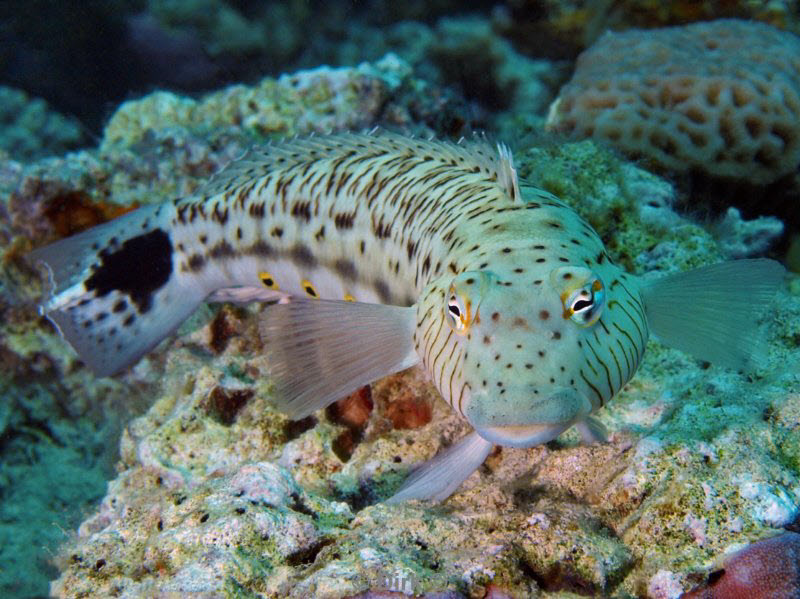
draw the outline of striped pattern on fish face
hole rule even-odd
[[[632,377],[642,356],[648,333],[636,279],[616,267],[608,257],[597,234],[575,212],[545,192],[523,187],[524,210],[506,211],[501,206],[491,212],[484,226],[466,222],[464,234],[480,241],[465,260],[465,270],[454,277],[443,277],[429,284],[420,298],[415,342],[425,367],[447,401],[487,439],[503,444],[523,446],[543,441],[533,433],[540,424],[552,432],[559,423],[562,431],[606,403]]]

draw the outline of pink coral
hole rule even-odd
[[[721,575],[716,573],[714,580],[705,587],[683,594],[681,599],[765,599],[794,598],[800,596],[800,534],[789,532],[754,543],[729,557],[725,561]]]
[[[768,183],[794,171],[800,163],[800,38],[761,23],[732,20],[720,20],[678,27],[607,34],[579,57],[575,74],[550,109],[548,128],[574,135],[604,140],[633,155],[647,157],[661,166],[678,172],[696,168],[712,175]]]

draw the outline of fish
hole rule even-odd
[[[757,323],[784,279],[784,267],[769,258],[731,261],[657,278],[640,278],[615,265],[595,230],[562,200],[518,177],[509,147],[479,139],[457,142],[413,138],[387,132],[364,134],[345,133],[288,140],[256,148],[226,167],[195,195],[147,206],[30,253],[49,276],[51,292],[41,309],[97,376],[109,376],[131,365],[172,332],[204,301],[269,302],[259,321],[277,406],[297,420],[384,376],[419,364],[447,403],[473,428],[466,436],[413,470],[389,501],[444,500],[485,460],[494,445],[525,448],[550,441],[574,426],[588,442],[606,440],[608,431],[594,415],[626,385],[641,363],[649,337],[723,367],[744,370],[763,366],[766,345]]]

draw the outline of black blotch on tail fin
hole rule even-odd
[[[172,259],[173,247],[168,234],[160,228],[125,241],[117,251],[106,249],[100,252],[101,263],[85,282],[86,291],[94,291],[97,296],[104,297],[112,291],[118,291],[128,295],[141,313],[147,312],[152,306],[152,294],[166,284],[172,273]]]
[[[144,207],[124,215],[117,219],[34,251],[29,255],[32,261],[44,264],[51,283],[50,296],[42,307],[42,312],[56,325],[84,362],[99,376],[111,375],[132,364],[180,325],[209,294],[208,284],[199,274],[179,272],[174,268],[174,250],[168,231],[172,214],[170,205]]]

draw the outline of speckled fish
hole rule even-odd
[[[588,440],[604,437],[602,425],[591,416],[626,384],[638,367],[651,331],[664,343],[726,367],[744,368],[758,359],[756,313],[769,303],[783,276],[783,267],[771,260],[738,260],[646,282],[614,266],[595,231],[557,197],[519,182],[509,150],[480,143],[460,144],[404,138],[393,134],[359,135],[346,134],[289,141],[253,151],[224,170],[198,195],[139,209],[115,220],[32,253],[47,266],[54,289],[43,310],[97,375],[109,375],[135,362],[207,299],[240,301],[291,298],[264,310],[263,328],[277,403],[292,417],[300,418],[383,376],[420,363],[447,402],[472,425],[475,431],[415,471],[392,499],[446,498],[483,462],[493,445],[528,447],[548,441],[575,425]]]

